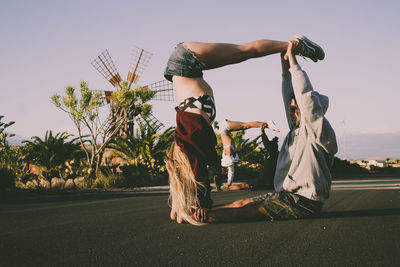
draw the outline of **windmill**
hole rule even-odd
[[[128,116],[124,116],[118,108],[114,104],[112,95],[113,91],[103,91],[107,104],[110,104],[110,110],[112,123],[119,121],[123,118],[123,127],[121,128],[120,135],[134,135],[134,125],[135,121],[141,126],[147,125],[151,129],[156,132],[163,127],[163,124],[154,117],[151,113],[145,116],[142,113],[142,103],[136,103],[132,106]],[[130,57],[130,62],[127,76],[128,88],[129,90],[133,84],[135,89],[138,85],[138,81],[146,67],[152,56],[152,53],[140,48],[133,46]],[[122,79],[107,49],[91,62],[92,66],[108,81],[118,90],[121,89],[120,83]],[[140,87],[143,90],[149,90],[155,93],[155,94],[151,100],[168,101],[174,101],[174,96],[172,83],[166,80],[162,80]]]

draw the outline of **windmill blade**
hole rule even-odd
[[[101,53],[98,57],[94,59],[91,63],[92,66],[107,80],[115,87],[119,86],[119,84],[122,80],[116,68],[114,63],[111,58],[110,54],[109,54],[107,48],[105,51]]]
[[[129,88],[130,90],[131,85],[137,83],[147,65],[153,54],[138,47],[134,46],[133,47],[130,56],[130,62],[128,70],[128,75],[127,79],[129,83],[128,89]]]
[[[148,90],[156,92],[156,93],[152,99],[152,100],[169,101],[174,101],[174,95],[173,84],[170,82],[166,80],[162,80],[162,81],[157,82],[141,87],[142,90]]]
[[[160,129],[164,127],[164,126],[160,121],[151,114],[150,114],[146,117],[145,118],[140,115],[142,114],[138,114],[135,118],[139,125],[143,127],[143,126],[147,126],[151,128],[154,133],[155,133]]]

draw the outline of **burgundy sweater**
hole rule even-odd
[[[198,196],[201,206],[204,207],[210,208],[212,203],[210,196],[211,189],[207,169],[207,165],[215,165],[219,163],[219,158],[215,149],[215,145],[218,143],[214,132],[212,128],[202,116],[198,114],[182,111],[175,107],[177,113],[176,120],[177,124],[175,134],[175,142],[187,156],[190,162],[192,170],[197,181],[201,183],[205,186],[206,189],[199,187]]]

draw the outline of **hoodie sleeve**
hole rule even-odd
[[[293,125],[293,124],[289,115],[290,97],[290,95],[293,91],[291,74],[282,74],[282,95],[284,104],[285,112],[287,119],[289,127],[289,129],[292,129]]]
[[[325,114],[329,104],[329,100],[328,97],[319,94],[318,92],[314,91],[308,76],[305,71],[303,71],[299,65],[294,65],[289,70],[291,74],[293,88],[297,103],[300,109],[302,119],[304,119],[307,121],[312,122],[323,116]]]

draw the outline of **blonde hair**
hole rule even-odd
[[[181,216],[185,221],[193,225],[201,225],[205,224],[197,221],[192,217],[193,213],[193,206],[199,206],[199,203],[197,193],[198,186],[205,187],[196,180],[189,161],[186,155],[181,151],[180,147],[173,142],[167,150],[165,162],[166,162],[166,166],[169,176],[170,191],[169,200],[169,204],[172,210],[176,212],[177,216]]]

